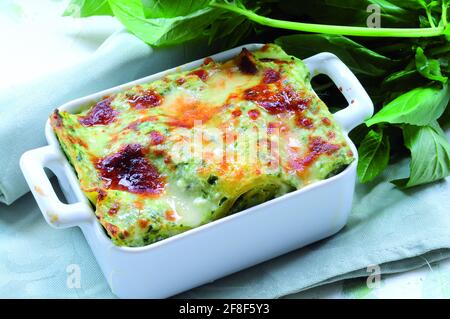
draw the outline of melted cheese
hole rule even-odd
[[[78,114],[56,111],[50,120],[64,150],[78,175],[82,189],[96,207],[96,214],[116,245],[142,246],[177,234],[323,179],[342,169],[354,159],[339,127],[323,103],[311,89],[308,72],[302,62],[288,55],[275,45],[267,45],[252,54],[245,50],[233,60],[221,64],[208,60],[198,69],[169,75],[155,82],[138,85],[128,90],[105,98]]]

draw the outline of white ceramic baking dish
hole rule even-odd
[[[21,159],[21,168],[33,194],[48,224],[56,228],[80,227],[94,254],[114,294],[123,298],[161,298],[171,296],[286,253],[336,233],[346,224],[351,208],[356,175],[357,160],[337,175],[257,206],[145,247],[134,248],[114,246],[96,218],[92,207],[80,188],[75,172],[64,155],[48,122],[45,133],[49,145],[26,152]],[[346,108],[334,114],[346,134],[373,114],[373,104],[358,80],[337,57],[329,53],[322,53],[304,60],[312,75],[327,74],[341,90],[349,104]],[[72,112],[76,112],[102,97],[125,89],[137,84],[156,80],[169,73],[195,68],[202,63],[201,59],[191,63],[75,100],[63,105],[58,109]],[[262,44],[249,44],[211,56],[217,61],[227,60],[237,55],[244,46],[251,51],[259,49]],[[69,204],[60,201],[43,169],[48,167],[57,177],[62,190]],[[353,143],[346,137],[356,158],[357,152]]]

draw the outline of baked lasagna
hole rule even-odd
[[[309,73],[302,61],[286,54],[279,46],[268,44],[253,53],[245,49],[233,59],[220,63],[207,57],[200,67],[187,71],[175,72],[153,82],[140,84],[87,105],[84,110],[76,114],[56,110],[51,116],[50,121],[63,150],[76,172],[82,189],[94,207],[97,218],[116,245],[133,247],[147,245],[240,211],[337,174],[355,159],[340,128],[327,108],[311,88]],[[303,214],[300,206],[298,213]]]

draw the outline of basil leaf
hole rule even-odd
[[[252,30],[252,23],[243,16],[227,15],[223,15],[217,20],[213,23],[208,33],[209,41],[210,43],[215,42],[218,48],[222,48],[227,49],[237,46],[240,40],[244,38],[250,34]]]
[[[407,188],[436,181],[449,176],[450,172],[450,146],[445,135],[442,131],[438,124],[435,121],[432,125],[424,126],[420,126],[404,125],[403,132],[405,144],[411,152],[410,174],[410,178],[392,181],[398,186]]]
[[[221,11],[211,8],[204,8],[185,15],[168,18],[146,18],[143,3],[139,0],[108,0],[114,14],[126,27],[127,29],[148,44],[156,46],[162,46],[182,43],[205,35],[205,31],[211,24],[215,20],[220,16]],[[177,1],[181,7],[183,5],[183,1]]]
[[[172,0],[168,1],[154,0],[142,0],[145,16],[147,18],[171,18],[188,15],[191,13],[204,8],[209,4],[210,0]]]
[[[388,165],[390,152],[390,144],[389,139],[382,130],[370,130],[362,141],[360,146],[358,149],[359,159],[357,168],[357,172],[360,182],[365,183],[371,181],[381,173],[386,167]]]
[[[389,58],[375,52],[343,36],[318,34],[297,34],[299,35],[282,36],[275,40],[275,43],[279,45],[289,54],[294,55],[300,58],[305,58],[321,52],[331,52],[340,58],[354,73],[371,76],[375,77],[385,75],[398,64],[397,62]]]
[[[449,74],[450,72],[450,56],[442,56],[444,57],[439,57],[439,59],[438,60],[441,66],[442,71],[445,73]]]
[[[66,8],[62,16],[85,17],[100,15],[114,15],[109,5],[108,0],[71,0],[71,1]]]
[[[403,84],[404,83],[411,80],[418,72],[417,70],[402,70],[393,73],[386,77],[382,84],[383,85],[387,87],[387,86],[395,84],[399,82]]]
[[[179,16],[183,16],[204,8],[211,2],[208,0],[165,1],[153,0],[143,0],[141,1],[144,12],[145,18],[171,18]],[[71,0],[62,16],[87,17],[97,15],[113,15],[113,12],[107,0]]]
[[[302,1],[300,6],[298,0],[284,0],[279,2],[281,9],[287,14],[297,16],[301,18],[308,16],[313,17],[315,21],[325,24],[367,26],[367,21],[368,17],[371,13],[366,11],[370,5],[375,5],[381,8],[380,13],[380,20],[383,27],[413,27],[418,26],[418,11],[422,10],[422,6],[417,1],[405,0],[324,0]]]
[[[365,122],[369,126],[377,123],[388,122],[386,123],[397,124],[427,125],[440,117],[449,103],[450,95],[449,85],[445,85],[443,88],[433,87],[420,87],[401,95],[386,105],[370,119]]]
[[[396,97],[402,94],[407,91],[418,87],[428,85],[426,84],[430,82],[426,79],[414,68],[413,70],[407,70],[407,69],[395,72],[386,77],[381,84],[381,89],[385,96],[387,101],[393,100],[392,95],[398,92],[401,93],[395,96]]]
[[[419,46],[416,51],[415,59],[416,63],[416,67],[419,73],[424,77],[428,79],[438,81],[443,83],[447,83],[448,78],[442,75],[441,70],[440,62],[435,59],[428,59],[425,54],[423,49]]]
[[[370,129],[363,123],[364,124],[361,124],[356,127],[349,132],[349,136],[355,145],[359,146],[362,142],[368,133],[369,133]]]

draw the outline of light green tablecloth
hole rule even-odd
[[[358,185],[352,214],[349,223],[339,234],[321,242],[186,293],[182,296],[192,297],[278,297],[339,279],[369,275],[367,265],[380,264],[383,273],[396,272],[414,268],[429,262],[443,259],[450,255],[450,185],[448,180],[426,187],[421,187],[404,192],[397,189],[386,180],[407,176],[407,162],[401,162],[391,167],[389,171],[375,182],[367,185]],[[27,84],[12,91],[0,92],[0,185],[4,198],[10,202],[25,192],[26,188],[18,168],[18,158],[23,151],[43,144],[43,126],[50,111],[65,101],[173,66],[203,55],[206,49],[198,44],[167,50],[152,51],[149,47],[127,33],[120,33],[111,37],[92,58],[73,68]],[[55,230],[46,225],[29,193],[10,207],[0,204],[0,297],[112,297],[111,293],[79,229]],[[67,286],[68,277],[73,269],[73,264],[80,269],[81,288]]]

